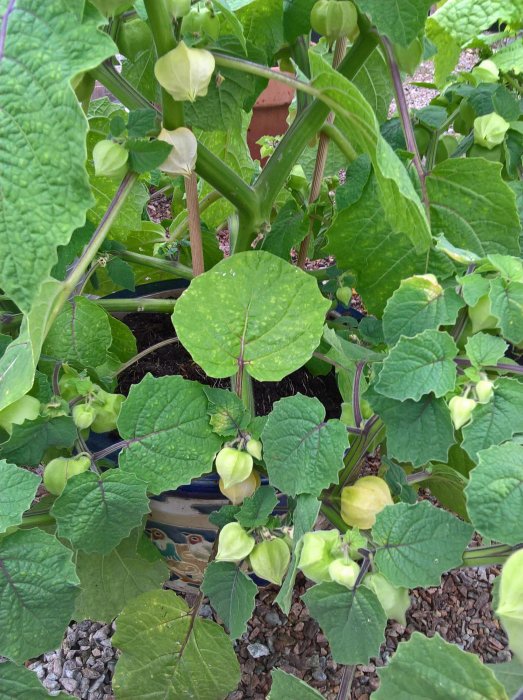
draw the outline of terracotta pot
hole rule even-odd
[[[252,118],[247,135],[247,139],[251,157],[260,160],[264,164],[267,159],[260,159],[260,147],[256,142],[263,136],[277,136],[285,133],[288,127],[287,118],[290,105],[294,97],[295,91],[291,88],[275,80],[271,80],[254,105]],[[272,69],[279,72],[278,68]]]

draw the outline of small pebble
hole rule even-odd
[[[251,657],[255,659],[270,655],[269,649],[264,644],[257,643],[247,645],[247,649]]]

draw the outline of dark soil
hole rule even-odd
[[[265,415],[270,412],[275,401],[284,397],[294,395],[299,392],[305,395],[318,398],[325,406],[327,418],[340,418],[342,400],[338,390],[336,380],[333,371],[325,376],[314,377],[306,369],[302,368],[278,382],[253,382],[256,411],[258,415]],[[201,368],[194,362],[189,354],[181,344],[175,343],[164,347],[147,355],[122,373],[119,379],[118,391],[127,394],[132,384],[136,384],[149,372],[156,377],[178,374],[189,380],[195,380],[208,385],[226,388],[230,388],[229,379],[214,379],[207,377]],[[134,313],[127,315],[122,319],[133,332],[136,338],[139,352],[163,340],[175,337],[175,333],[170,316],[164,313]]]

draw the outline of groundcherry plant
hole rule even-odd
[[[247,631],[259,584],[279,587],[275,603],[288,614],[298,571],[310,581],[303,600],[327,637],[334,661],[351,667],[378,656],[388,618],[406,624],[410,588],[439,586],[443,573],[458,567],[502,565],[493,602],[515,659],[492,667],[438,636],[413,634],[380,670],[376,699],[425,698],[509,700],[523,683],[523,366],[523,266],[521,255],[523,119],[523,5],[502,0],[448,0],[430,15],[432,0],[206,0],[0,0],[0,307],[0,656],[0,697],[46,697],[46,690],[23,663],[57,647],[70,620],[117,621],[113,643],[120,651],[113,682],[115,697],[220,700],[236,689],[241,674],[233,643]],[[206,475],[220,487],[226,505],[209,515],[218,535],[194,606],[163,587],[168,567],[144,532],[150,498]],[[118,389],[118,375],[143,356],[120,312],[162,312],[172,316],[173,336],[158,345],[183,346],[210,382],[147,375],[124,396]],[[278,400],[268,415],[256,415],[253,390],[258,382],[278,382],[300,368],[314,375],[334,374],[341,397],[338,417],[328,419],[320,399],[298,393]],[[246,136],[254,104],[271,77],[296,91],[286,134],[261,139],[265,167],[250,158]],[[434,96],[429,106],[409,111],[402,86],[422,60],[435,63]],[[280,670],[274,670],[270,699],[320,698],[319,692]],[[141,297],[139,284],[183,279],[187,287],[177,299]],[[162,195],[170,200],[170,216],[159,224],[149,220],[146,204]],[[461,49],[474,48],[477,62],[468,73],[455,68]],[[197,615],[206,596],[222,624]],[[216,232],[228,232],[230,252],[225,258],[216,241]],[[364,469],[367,453],[381,454],[380,471]],[[94,99],[96,80],[112,96]],[[104,449],[94,447],[98,434],[111,434]],[[355,291],[366,312],[350,309]]]

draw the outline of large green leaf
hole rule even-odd
[[[317,0],[284,0],[283,25],[285,38],[289,43],[293,43],[299,36],[310,32],[310,16],[312,8]]]
[[[503,339],[498,336],[494,336],[487,333],[479,332],[468,338],[465,347],[467,356],[473,365],[479,368],[496,365],[505,354],[508,348],[508,344]]]
[[[320,700],[323,696],[317,691],[295,676],[285,672],[280,669],[274,669],[271,674],[272,678],[272,683],[270,692],[268,696],[268,700],[289,700],[294,698],[302,700]]]
[[[442,325],[452,325],[456,320],[459,311],[464,304],[463,299],[451,288],[444,289],[432,275],[422,275],[412,277],[402,280],[400,286],[389,299],[383,317],[383,329],[386,342],[390,345],[395,344],[401,336],[413,336],[429,328],[437,329]]]
[[[492,672],[476,655],[463,651],[457,646],[445,641],[437,634],[430,639],[418,632],[414,632],[409,641],[401,643],[387,666],[378,670],[380,681],[379,690],[373,695],[378,700],[424,700],[428,698],[435,700],[508,700],[507,694]]]
[[[9,344],[0,360],[0,410],[6,407],[27,393],[32,388],[35,372],[53,304],[61,286],[57,281],[49,279],[42,285],[39,297],[35,302],[29,314],[23,318],[18,337]]]
[[[53,536],[35,528],[0,537],[0,654],[20,663],[60,645],[64,631],[72,616],[78,581],[72,561],[72,553]]]
[[[512,343],[519,345],[523,342],[523,282],[505,280],[500,277],[491,280],[491,289],[489,295],[492,314],[499,319],[499,323],[503,336]]]
[[[501,177],[501,164],[488,161],[482,158],[453,158],[444,161],[435,167],[427,179],[427,188],[431,204],[431,221],[432,229],[435,234],[443,233],[448,241],[458,248],[463,248],[483,257],[489,253],[519,254],[519,235],[521,230],[514,193]]]
[[[454,387],[456,379],[456,366],[453,360],[457,354],[457,346],[449,333],[428,329],[411,338],[402,337],[392,349],[385,360],[378,380],[375,386],[376,391],[382,395],[402,401],[410,398],[417,402],[423,395],[433,392],[436,398],[443,396]]]
[[[112,641],[121,651],[112,685],[118,698],[142,700],[145,696],[150,700],[221,700],[230,692],[234,690],[240,678],[240,669],[230,641],[222,628],[215,623],[189,614],[189,609],[184,600],[170,591],[165,590],[146,593],[130,601],[117,620],[117,630]]]
[[[377,119],[380,124],[386,120],[393,95],[393,88],[386,60],[380,47],[377,47],[370,55],[368,59],[364,62],[354,76],[352,81],[362,94],[370,105],[375,113]]]
[[[393,585],[411,588],[419,586],[438,586],[442,573],[461,564],[463,551],[468,544],[473,532],[473,528],[450,514],[434,506],[426,500],[412,505],[404,503],[388,506],[377,515],[376,522],[372,530],[372,537],[377,549],[375,556],[376,565],[380,571]]]
[[[50,695],[40,682],[36,674],[23,666],[17,665],[11,662],[0,663],[0,696],[5,700],[49,700]],[[60,692],[58,695],[52,695],[60,700],[66,700],[70,696]]]
[[[347,136],[358,155],[367,153],[371,158],[378,186],[379,196],[386,218],[393,230],[407,235],[418,253],[425,251],[430,247],[431,239],[428,223],[422,204],[405,168],[390,146],[381,135],[376,117],[371,107],[361,94],[354,84],[335,71],[319,56],[311,51],[309,55],[314,77],[313,84],[323,95],[332,101],[332,108],[336,115],[336,124]]]
[[[514,658],[510,661],[502,663],[495,663],[487,665],[493,672],[498,680],[503,684],[511,698],[516,698],[523,685],[523,663]]]
[[[45,340],[42,351],[48,358],[64,361],[80,367],[95,367],[104,363],[107,355],[107,351],[112,342],[111,327],[107,313],[100,306],[84,297],[75,297],[72,301],[67,303],[58,316]]]
[[[168,376],[156,378],[149,374],[139,383],[132,387],[119,415],[118,428],[121,435],[128,443],[120,454],[119,463],[124,472],[135,475],[147,482],[149,491],[156,494],[187,484],[193,479],[211,470],[213,457],[220,448],[222,440],[213,431],[209,421],[207,399],[202,386],[196,382],[188,381],[179,376]]]
[[[352,591],[334,582],[317,584],[310,589],[302,597],[312,615],[319,623],[329,642],[334,660],[340,663],[349,665],[367,663],[370,658],[376,656],[383,641],[387,617],[375,593],[363,585]]]
[[[232,562],[215,561],[207,566],[202,586],[202,591],[208,598],[227,628],[232,639],[237,639],[245,632],[248,620],[252,617],[257,589],[256,584]]]
[[[345,426],[338,420],[325,421],[325,408],[318,399],[304,396],[299,393],[294,396],[281,399],[275,403],[272,411],[269,416],[262,435],[264,450],[264,458],[271,484],[282,491],[292,496],[304,493],[316,494],[333,483],[337,483],[338,473],[342,468],[344,451],[349,445]]]
[[[1,486],[0,497],[0,533],[5,532],[10,527],[19,524],[22,520],[22,515],[30,506],[33,500],[40,481],[40,476],[2,460],[0,462],[0,482]]]
[[[478,465],[471,471],[469,482],[465,490],[468,511],[475,527],[483,536],[512,545],[519,543],[523,538],[523,521],[520,516],[523,508],[523,446],[513,443],[506,443],[502,445],[495,445],[478,453]]]
[[[477,452],[510,439],[515,433],[523,432],[523,385],[517,380],[504,377],[496,380],[494,395],[487,404],[480,404],[475,407],[472,416],[472,421],[463,428],[463,441],[462,446],[473,460],[477,462]]]
[[[424,27],[428,12],[432,4],[432,0],[418,0],[414,2],[410,0],[396,0],[392,2],[383,2],[383,0],[356,0],[360,10],[368,14],[380,33],[389,37],[393,42],[406,47],[415,39]]]
[[[107,554],[125,538],[129,536],[130,531],[141,523],[143,517],[149,510],[149,503],[146,493],[146,484],[134,475],[123,473],[119,470],[110,470],[99,476],[91,471],[74,476],[67,481],[65,489],[55,502],[51,511],[56,520],[58,535],[70,541],[74,548],[90,553]]]
[[[382,419],[387,429],[387,452],[389,456],[401,462],[408,462],[415,466],[421,466],[432,460],[447,461],[448,451],[454,440],[454,432],[447,404],[443,398],[436,399],[432,393],[424,396],[418,401],[407,400],[399,401],[382,396],[371,388],[365,394],[373,409]]]
[[[85,0],[55,0],[43,3],[33,0],[3,1],[0,6],[3,14],[0,44],[0,82],[3,86],[0,101],[0,134],[2,171],[0,177],[0,275],[4,292],[11,296],[23,312],[28,312],[39,296],[42,283],[48,276],[57,259],[56,247],[67,243],[74,229],[82,225],[91,200],[87,178],[84,170],[86,121],[70,83],[78,73],[95,67],[114,52],[115,47],[108,35],[98,30],[103,18],[92,7],[84,12]],[[30,196],[30,206],[20,207],[20,203]]]
[[[264,251],[254,251],[237,254],[220,262],[211,270],[194,279],[175,305],[173,320],[178,336],[195,361],[212,377],[228,377],[234,375],[242,365],[250,375],[261,381],[278,381],[301,366],[310,358],[320,339],[329,302],[321,294],[314,279],[306,273],[287,262]]]
[[[80,592],[76,600],[74,620],[92,619],[108,622],[115,618],[129,601],[139,595],[150,590],[159,590],[167,579],[169,574],[165,558],[160,555],[157,549],[144,535],[143,528],[139,527],[135,530],[114,549],[107,554],[89,554],[79,551],[76,560],[77,573],[80,580]]]
[[[4,458],[9,459],[16,463],[28,466],[37,466],[41,460],[48,447],[72,447],[78,436],[77,428],[70,416],[59,416],[51,419],[40,417],[30,421],[25,421],[20,425],[13,425],[13,430],[9,440],[0,445],[0,455]]]
[[[283,43],[283,5],[281,0],[252,0],[249,4],[243,3],[237,15],[243,27],[246,40],[265,52],[270,66],[272,57]],[[235,4],[231,3],[231,7]]]

